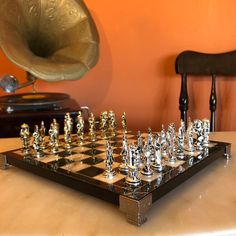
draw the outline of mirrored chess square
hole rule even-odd
[[[91,149],[92,148],[97,148],[104,145],[96,142],[88,142],[84,144],[83,147],[86,147]]]
[[[184,163],[186,162],[182,160],[178,160],[174,163],[170,163],[167,161],[165,161],[165,165],[169,166],[173,168],[174,167],[175,168],[183,164]]]
[[[73,160],[74,161],[80,161],[90,157],[91,156],[81,153],[76,153],[76,154],[68,156],[67,159]]]
[[[73,151],[78,153],[79,152],[85,152],[91,149],[88,147],[82,146],[78,146],[74,148],[73,147]]]
[[[100,140],[95,143],[100,144],[105,146],[107,141],[105,140]]]
[[[48,163],[53,161],[57,161],[61,159],[63,157],[56,155],[48,155],[50,156],[45,156],[40,158],[39,161],[44,163]]]
[[[90,149],[84,152],[81,153],[91,156],[95,156],[102,153],[103,151],[95,149]]]
[[[66,151],[59,152],[58,151],[57,156],[64,157],[66,157],[76,154],[76,152],[69,150],[64,150]]]
[[[195,151],[191,152],[186,150],[184,150],[184,154],[189,156],[196,157],[202,153],[201,151]]]
[[[106,177],[103,172],[102,174],[100,174],[94,177],[94,179],[96,179],[103,182],[110,184],[112,184],[124,178],[125,176],[119,173],[115,173],[117,174],[111,178]]]
[[[90,157],[81,161],[83,162],[83,163],[91,165],[95,165],[103,161],[104,160],[98,157]]]
[[[104,170],[100,168],[98,168],[94,166],[90,166],[90,167],[77,171],[77,173],[82,174],[89,177],[94,177],[104,172]]]
[[[106,159],[106,153],[104,152],[98,155],[95,156],[98,157],[102,159]],[[120,154],[113,153],[113,155],[112,153],[113,159],[114,159],[120,156]]]
[[[107,169],[106,165],[105,160],[101,162],[93,166],[95,166],[101,168],[105,170]],[[113,162],[112,167],[114,169],[116,168],[121,164],[117,162]]]
[[[89,167],[89,165],[82,162],[73,162],[66,165],[62,166],[61,167],[61,168],[71,172],[77,172],[81,170]]]
[[[147,182],[151,182],[156,179],[160,178],[162,175],[161,173],[156,173],[158,172],[153,171],[153,174],[151,176],[147,176],[142,174],[139,175],[140,179]]]

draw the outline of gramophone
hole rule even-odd
[[[17,80],[16,78],[10,75],[5,76],[0,79],[0,86],[7,92],[15,92],[16,90],[26,86],[33,85],[38,80],[44,80],[50,82],[69,80],[78,80],[97,63],[99,55],[99,36],[94,22],[90,13],[83,0],[0,0],[0,47],[9,60],[27,72],[26,82],[21,84]],[[0,97],[0,137],[5,137],[18,136],[20,127],[23,122],[32,122],[36,123],[42,120],[48,125],[52,118],[62,119],[65,112],[76,112],[82,108],[67,94],[61,93],[43,93],[34,91],[31,93],[13,94]]]

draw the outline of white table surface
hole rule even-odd
[[[228,161],[222,157],[153,204],[148,214],[148,221],[140,227],[135,226],[128,223],[124,214],[120,211],[118,207],[109,203],[66,187],[12,166],[6,170],[0,170],[0,235],[87,235],[91,236],[100,235],[184,235],[236,235],[236,132],[219,132],[211,135],[211,139],[228,142],[232,142],[232,158]],[[0,139],[0,152],[20,147],[21,143],[19,139],[15,138]]]

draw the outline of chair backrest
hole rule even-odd
[[[181,74],[181,88],[179,100],[179,107],[181,114],[181,118],[185,123],[186,128],[187,126],[187,114],[189,102],[187,86],[187,76],[192,75],[201,76],[208,75],[212,77],[212,82],[210,96],[210,102],[209,100],[210,106],[211,116],[210,121],[211,127],[211,131],[215,131],[215,114],[217,102],[216,90],[216,86],[215,82],[216,76],[220,75],[223,76],[232,76],[236,75],[236,51],[232,51],[224,53],[216,54],[203,53],[192,51],[182,51],[177,57],[175,63],[175,69],[177,74]]]

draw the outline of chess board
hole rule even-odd
[[[3,155],[7,164],[16,166],[70,187],[112,203],[118,205],[121,211],[125,212],[129,222],[140,225],[146,221],[148,210],[154,202],[215,160],[226,155],[230,155],[230,144],[221,142],[211,142],[204,152],[192,154],[186,153],[183,160],[177,160],[174,164],[170,164],[164,157],[163,162],[163,172],[156,172],[150,177],[138,173],[142,183],[135,187],[127,184],[125,180],[126,176],[119,171],[119,166],[122,161],[121,153],[123,133],[118,130],[116,136],[109,138],[113,149],[113,156],[114,160],[113,167],[117,174],[112,178],[108,178],[103,174],[106,169],[106,165],[104,161],[106,157],[106,140],[97,133],[95,142],[91,142],[89,136],[85,136],[83,144],[77,144],[76,134],[73,138],[72,149],[66,150],[63,145],[63,140],[60,140],[61,145],[57,153],[53,154],[47,149],[44,150],[44,157],[36,158],[31,154],[24,156],[21,149],[6,152]],[[137,137],[136,133],[128,132],[127,136],[129,143],[137,143]],[[141,136],[145,138],[148,134],[144,133]]]

